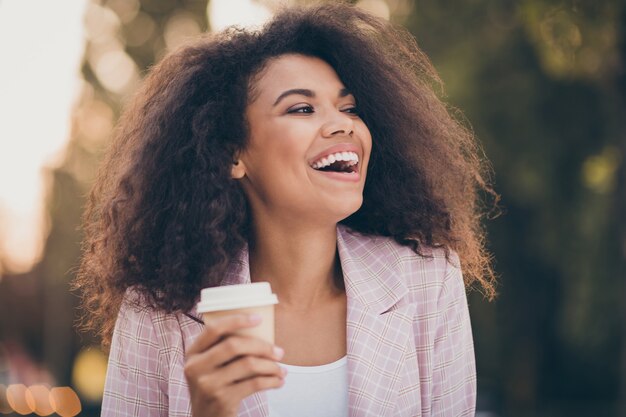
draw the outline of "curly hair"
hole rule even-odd
[[[106,347],[110,340],[116,316],[126,289],[135,288],[151,307],[170,312],[190,310],[201,288],[219,285],[228,265],[250,238],[249,209],[242,187],[230,177],[234,154],[245,148],[249,132],[244,110],[251,99],[255,79],[272,58],[291,53],[317,57],[330,64],[357,101],[361,117],[372,133],[373,147],[361,209],[341,222],[360,233],[388,236],[420,253],[424,247],[441,247],[458,252],[467,286],[477,284],[488,297],[494,296],[494,276],[480,221],[483,216],[482,197],[496,195],[489,184],[490,170],[472,133],[454,118],[432,89],[442,84],[431,64],[408,32],[352,6],[340,3],[285,9],[259,31],[231,28],[218,34],[207,35],[165,57],[152,70],[122,116],[87,203],[84,219],[85,238],[82,258],[75,284],[82,292],[86,327],[99,333]]]

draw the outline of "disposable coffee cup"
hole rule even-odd
[[[278,303],[277,296],[272,291],[269,282],[257,282],[255,283],[206,288],[201,291],[201,299],[197,306],[197,312],[203,316],[204,321],[228,315],[239,314],[257,314],[263,319],[259,325],[239,330],[235,333],[260,338],[274,344],[274,305]]]

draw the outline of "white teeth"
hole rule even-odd
[[[358,161],[358,155],[354,152],[349,151],[347,152],[339,152],[329,155],[327,155],[319,160],[315,161],[311,166],[315,169],[319,169],[328,166],[337,161],[342,161],[349,162],[349,166],[357,165]]]

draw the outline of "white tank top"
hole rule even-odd
[[[278,389],[271,389],[266,391],[268,399],[269,417],[348,417],[348,391],[347,356],[334,362],[319,366],[299,366],[279,364],[288,370],[284,386]]]

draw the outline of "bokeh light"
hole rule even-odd
[[[53,413],[54,411],[50,403],[50,390],[46,386],[42,385],[33,385],[28,388],[25,394],[25,398],[28,405],[34,412],[36,414],[40,416],[47,416]]]
[[[413,10],[415,6],[415,0],[387,0],[386,2],[390,10],[391,16],[392,14],[397,21],[403,21],[410,15]]]
[[[173,50],[182,44],[187,40],[200,34],[202,32],[199,24],[192,14],[188,13],[179,13],[172,16],[167,22],[165,26],[164,35],[166,46],[169,50]]]
[[[524,2],[520,9],[522,20],[530,39],[534,42],[541,64],[546,72],[556,78],[571,78],[575,77],[598,78],[602,77],[619,61],[614,52],[618,37],[615,30],[616,20],[619,15],[615,8],[616,2],[599,2],[592,7],[592,2],[585,6],[546,2],[530,2]]]
[[[208,5],[207,12],[211,30],[215,31],[219,31],[229,26],[234,25],[246,27],[256,27],[260,26],[268,20],[272,15],[271,11],[265,6],[259,2],[252,0],[211,0]]]
[[[50,389],[45,385],[38,384],[27,387],[23,384],[12,384],[7,387],[0,383],[0,414],[9,414],[16,413],[22,415],[35,414],[39,416],[48,416],[56,412],[60,417],[72,417],[78,415],[82,409],[81,403],[79,397],[73,389],[69,387],[57,387]]]
[[[84,140],[82,144],[90,147],[90,150],[95,151],[99,149],[112,132],[114,123],[114,113],[110,106],[101,100],[91,99],[86,101],[74,114],[77,122],[78,132]]]
[[[101,350],[96,347],[83,349],[78,355],[74,363],[72,374],[72,378],[73,384],[81,395],[81,397],[87,401],[94,403],[100,402],[103,394],[107,365],[107,356]]]
[[[139,12],[131,22],[124,26],[123,33],[126,43],[130,47],[139,47],[143,45],[155,34],[157,26],[154,20],[147,13]]]
[[[105,43],[116,36],[119,30],[121,23],[120,19],[116,13],[112,10],[94,3],[89,3],[84,15],[85,35],[89,41],[97,43]]]
[[[110,91],[119,94],[123,94],[130,91],[139,81],[139,72],[132,58],[121,48],[102,52],[96,57],[92,63],[92,67],[98,79],[103,86]]]
[[[389,6],[387,2],[383,0],[360,0],[355,4],[359,7],[367,11],[376,16],[389,20],[391,12]]]
[[[73,417],[77,415],[81,412],[82,408],[80,401],[76,393],[69,387],[54,387],[50,392],[50,403],[55,412],[62,417]]]
[[[23,415],[29,414],[34,412],[34,408],[29,405],[26,399],[27,386],[20,384],[12,384],[8,386],[6,391],[7,401],[10,407],[17,413]]]
[[[621,160],[621,156],[618,149],[613,146],[607,146],[600,154],[590,156],[584,161],[582,169],[582,178],[585,185],[592,190],[599,193],[605,193],[612,190],[616,183],[616,174]]]
[[[138,14],[140,9],[140,4],[138,0],[107,0],[107,7],[114,11],[120,19],[121,23],[126,24],[134,20]]]

